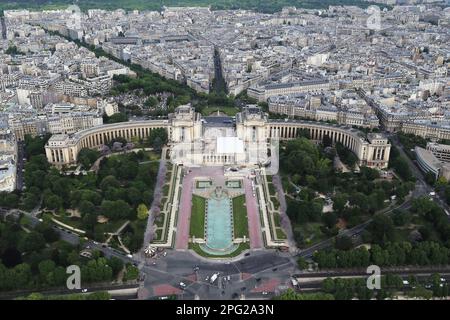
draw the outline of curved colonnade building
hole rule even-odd
[[[115,138],[122,137],[129,141],[133,139],[145,139],[154,128],[166,128],[171,146],[186,145],[190,148],[195,145],[200,145],[202,149],[201,156],[194,160],[195,164],[214,165],[232,164],[236,159],[236,155],[226,154],[218,154],[223,148],[214,148],[210,151],[210,156],[205,156],[206,140],[211,139],[211,132],[215,132],[217,141],[222,132],[226,132],[226,139],[232,137],[237,140],[223,140],[227,141],[240,141],[245,151],[255,148],[261,149],[261,141],[264,141],[264,146],[270,139],[285,140],[296,138],[301,130],[308,130],[312,140],[321,141],[326,135],[334,142],[339,142],[354,152],[359,160],[359,164],[371,167],[386,168],[388,164],[390,145],[386,137],[378,133],[371,133],[367,134],[355,129],[332,124],[309,121],[279,120],[269,120],[266,114],[257,107],[253,106],[244,107],[242,112],[236,115],[236,120],[224,117],[201,117],[190,105],[178,107],[174,114],[170,115],[168,120],[156,120],[134,121],[103,125],[80,131],[72,135],[63,134],[53,135],[45,146],[47,159],[53,165],[59,167],[75,165],[79,151],[84,148],[100,149],[103,145]]]

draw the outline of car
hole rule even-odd
[[[208,275],[205,279],[205,281],[208,281],[209,280],[209,276]]]
[[[243,255],[245,256],[250,256],[250,252],[249,254],[248,252]]]
[[[194,271],[198,271],[199,269],[198,265],[197,267],[196,265],[193,269]]]
[[[181,288],[186,288],[186,284],[184,282],[180,282],[179,285]]]
[[[409,281],[405,280],[402,281],[403,285],[409,285]]]
[[[163,255],[163,257],[167,256],[167,252],[164,252]]]
[[[227,281],[230,281],[231,280],[231,276],[229,274],[227,277]]]
[[[262,293],[263,295],[267,295],[269,293],[267,291],[263,291]]]
[[[126,256],[131,259],[132,258],[134,257],[130,254],[127,254]]]
[[[85,293],[89,290],[85,288],[86,289],[82,289],[82,293]]]

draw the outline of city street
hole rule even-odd
[[[148,299],[156,295],[163,295],[179,294],[181,299],[236,299],[242,296],[248,297],[253,296],[264,298],[269,293],[277,292],[289,284],[291,276],[296,271],[296,263],[289,258],[280,256],[278,252],[262,251],[254,251],[249,256],[237,261],[219,262],[200,259],[188,252],[178,251],[170,251],[166,257],[158,259],[155,266],[148,262],[143,266],[142,270],[146,275],[140,299]],[[214,273],[219,273],[218,279],[211,284],[209,280]],[[180,282],[186,283],[186,288],[182,290]],[[195,267],[199,267],[197,271],[193,271]]]

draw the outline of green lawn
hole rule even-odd
[[[155,218],[155,223],[157,226],[158,227],[162,227],[164,226],[164,222],[165,214],[166,213],[160,212],[157,218]]]
[[[163,190],[163,196],[166,197],[169,195],[169,190],[170,186],[167,182],[165,185],[164,183]]]
[[[194,236],[197,238],[204,238],[205,213],[205,207],[206,199],[196,195],[192,195],[192,206],[190,226],[190,236]]]
[[[153,151],[145,151],[145,159],[142,161],[152,161],[159,160],[161,158],[161,154]]]
[[[98,232],[109,233],[113,233],[117,231],[126,221],[126,219],[118,219],[120,220],[115,220],[111,221],[111,220],[106,223],[102,224],[97,224],[96,227],[96,231]]]
[[[201,112],[203,116],[208,116],[216,113],[216,115],[218,110],[223,113],[224,113],[229,116],[235,116],[239,111],[239,109],[234,107],[206,107]]]
[[[279,209],[280,205],[280,203],[277,197],[273,196],[271,196],[270,199],[272,202],[274,206],[274,209],[277,210]]]
[[[286,235],[283,230],[279,227],[275,229],[276,231],[276,235],[277,239],[281,239],[283,240],[287,238]]]
[[[273,183],[268,182],[268,186],[269,192],[271,196],[275,196],[276,192],[276,190],[273,184]]]
[[[81,219],[77,217],[70,217],[66,211],[60,213],[58,213],[58,216],[54,216],[50,213],[49,213],[51,217],[59,221],[72,227],[77,229],[84,230],[83,227]]]
[[[232,199],[233,203],[233,212],[234,230],[234,234],[235,238],[240,238],[245,235],[248,239],[248,222],[247,211],[245,205],[245,197],[243,194]]]
[[[164,239],[161,239],[162,235],[162,231],[164,230],[161,229],[157,229],[155,233],[155,235],[153,241],[161,241]]]
[[[273,213],[275,227],[280,227],[280,214],[276,213]]]

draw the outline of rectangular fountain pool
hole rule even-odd
[[[233,241],[232,205],[230,200],[227,196],[219,199],[211,198],[207,200],[207,206],[206,239],[206,250],[212,254],[226,254],[226,253],[234,250]]]

